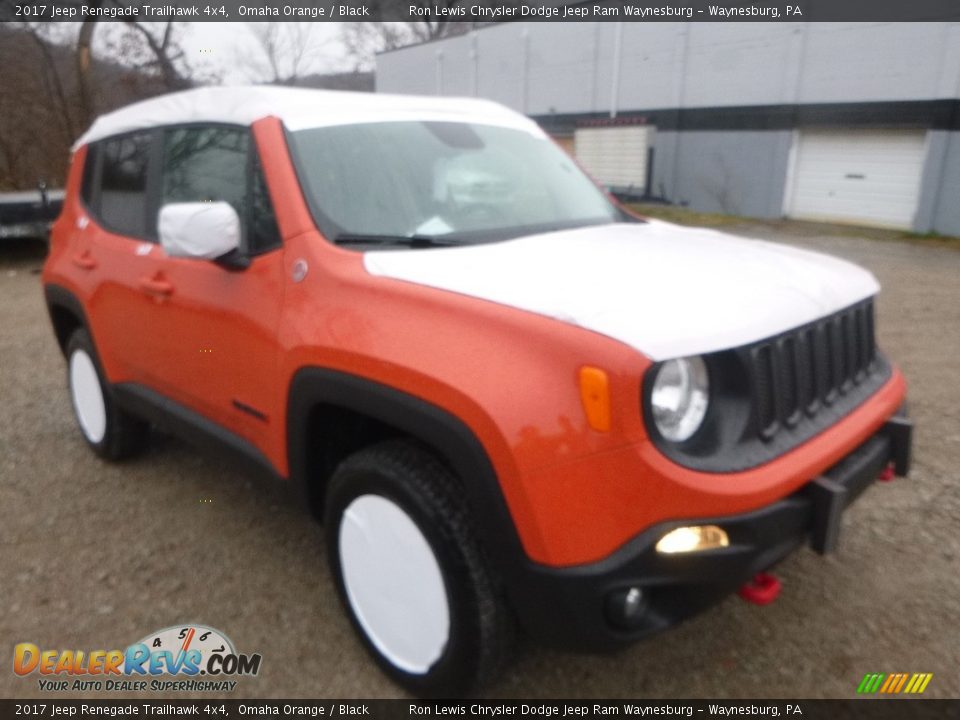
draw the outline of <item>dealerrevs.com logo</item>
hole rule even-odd
[[[24,677],[38,675],[39,690],[47,691],[154,691],[163,692],[186,691],[233,691],[238,677],[259,675],[262,655],[237,653],[231,641],[217,629],[200,625],[172,626],[153,633],[123,650],[67,650],[43,649],[32,643],[19,643],[14,647],[13,668],[16,675]]]

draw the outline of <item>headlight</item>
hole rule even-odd
[[[651,394],[651,407],[654,421],[659,432],[665,439],[676,442],[682,442],[691,437],[700,426],[706,414],[709,401],[709,383],[706,365],[701,357],[692,357],[671,360],[663,363],[659,368],[653,383]]]

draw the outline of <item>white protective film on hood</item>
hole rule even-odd
[[[651,221],[645,223],[604,225],[526,237],[510,241],[465,247],[409,251],[375,251],[364,254],[365,267],[371,274],[443,289],[555,318],[619,340],[656,361],[723,350],[760,340],[816,320],[878,293],[879,285],[871,273],[849,262],[821,254],[768,242],[741,238],[714,231]]]

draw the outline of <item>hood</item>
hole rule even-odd
[[[880,286],[871,273],[847,261],[787,246],[657,221],[643,223],[615,224],[542,234],[499,243],[413,251],[376,251],[365,253],[364,264],[370,273],[467,295],[564,321],[617,339],[656,361],[711,352],[755,342],[829,315],[877,293]]]

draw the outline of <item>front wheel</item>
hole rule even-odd
[[[415,445],[401,441],[389,441],[356,453],[341,463],[330,482],[325,513],[328,553],[339,594],[365,646],[389,676],[415,694],[430,697],[467,695],[493,678],[507,655],[513,634],[512,622],[498,582],[482,553],[457,487],[457,479],[437,458]]]

